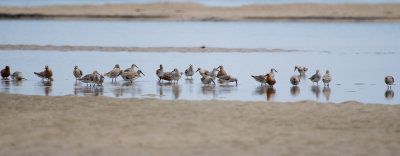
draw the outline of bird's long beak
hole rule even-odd
[[[297,67],[295,67],[294,72],[296,71]]]
[[[146,75],[142,72],[140,72],[141,74],[145,76]]]
[[[136,65],[135,64],[136,68],[140,68]]]
[[[200,69],[196,70],[196,72],[195,73],[199,71],[199,70]]]
[[[237,80],[235,81],[236,83],[236,87],[237,85]]]
[[[215,81],[213,79],[212,81],[214,84],[215,86]]]
[[[277,71],[278,73],[278,71],[274,69],[276,73]]]

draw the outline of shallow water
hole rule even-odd
[[[40,6],[63,5],[85,5],[89,4],[96,5],[106,4],[127,3],[143,3],[166,2],[193,2],[211,6],[239,6],[257,4],[277,4],[300,3],[328,3],[332,4],[351,3],[366,3],[370,4],[383,3],[398,3],[398,0],[328,0],[271,0],[1,0],[0,5],[7,6]]]
[[[400,93],[400,88],[397,82],[389,92],[383,80],[386,75],[393,75],[397,81],[400,76],[397,69],[400,65],[399,58],[399,53],[381,55],[373,53],[334,53],[312,52],[301,52],[291,53],[287,52],[277,53],[160,53],[100,52],[68,52],[46,51],[3,51],[0,58],[1,66],[10,65],[12,71],[21,71],[28,80],[20,82],[6,81],[1,81],[0,91],[5,92],[32,95],[69,95],[88,96],[99,95],[128,98],[130,97],[147,98],[201,100],[215,99],[220,100],[261,101],[284,101],[314,100],[322,102],[340,102],[352,100],[368,103],[399,104],[400,98],[396,93]],[[165,70],[170,71],[177,67],[182,72],[192,63],[195,68],[202,67],[209,70],[223,64],[226,71],[239,79],[238,86],[231,85],[202,86],[198,73],[190,80],[181,79],[177,85],[165,83],[159,84],[155,72],[159,65],[163,63]],[[125,82],[119,77],[116,83],[112,83],[107,77],[103,87],[90,87],[80,83],[76,84],[72,73],[74,65],[78,65],[85,74],[97,70],[101,73],[109,72],[117,62],[123,69],[128,68],[133,63],[137,64],[146,75],[132,84]],[[289,81],[290,76],[299,74],[292,71],[297,64],[309,67],[306,78],[311,76],[318,69],[325,73],[326,68],[330,70],[333,79],[329,88],[324,88],[322,84],[315,86],[307,79],[302,79],[298,88],[293,88]],[[249,76],[265,74],[272,66],[279,71],[275,75],[277,82],[273,89],[267,87],[263,87]],[[46,63],[54,71],[54,81],[50,83],[44,83],[32,73],[36,71],[42,71]]]
[[[95,46],[122,46],[155,47],[165,46],[170,47],[199,47],[203,45],[207,47],[236,48],[245,48],[290,49],[310,51],[327,51],[335,53],[346,52],[358,52],[362,53],[371,52],[387,53],[388,52],[399,52],[400,46],[398,42],[400,39],[400,23],[312,23],[294,22],[290,23],[282,22],[169,22],[114,21],[49,21],[43,20],[38,21],[30,20],[0,20],[0,44],[24,44],[47,45],[65,45],[76,46],[80,45]]]

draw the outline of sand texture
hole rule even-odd
[[[155,21],[334,21],[338,22],[347,21],[400,22],[400,4],[294,4],[272,5],[253,5],[237,7],[211,7],[193,3],[151,3],[149,4],[119,4],[97,5],[67,6],[26,7],[14,7],[0,6],[0,19],[47,19],[100,20],[132,20]]]
[[[53,97],[31,96],[0,93],[0,115],[1,121],[0,132],[0,155],[12,156],[35,155],[171,155],[341,155],[400,155],[400,105],[363,104],[355,102],[348,102],[337,104],[306,101],[291,103],[269,102],[208,101],[188,101],[180,100],[172,101],[152,99],[121,99],[105,97],[75,97],[71,96]]]

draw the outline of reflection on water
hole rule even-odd
[[[388,99],[392,99],[394,96],[394,91],[391,89],[387,89],[385,93],[385,98]]]
[[[23,82],[23,80],[13,80],[13,86],[22,86]]]
[[[330,99],[331,92],[331,88],[329,86],[327,87],[324,86],[323,90],[322,91],[326,99],[326,101],[329,101]]]
[[[313,85],[312,87],[311,85],[311,90],[314,95],[315,95],[318,100],[321,92],[321,91],[319,86],[317,85]]]
[[[220,85],[220,87],[218,87],[218,94],[229,94],[233,92],[236,92],[237,90],[237,86],[233,85],[228,85],[229,84],[225,85]]]
[[[194,81],[193,78],[188,78],[190,79],[185,79],[185,84],[193,84]]]
[[[267,92],[267,99],[268,101],[272,100],[275,96],[276,91],[275,88],[271,87],[268,87],[267,90],[266,94]]]
[[[268,101],[272,100],[273,99],[274,99],[276,92],[275,88],[274,88],[270,86],[262,85],[264,86],[260,86],[256,87],[256,88],[253,94],[262,95],[262,96],[266,96]]]
[[[172,94],[174,98],[174,99],[178,99],[180,95],[181,90],[181,86],[180,85],[176,83],[176,84],[169,82],[159,82],[161,81],[157,82],[157,87],[158,85],[157,89],[159,93],[160,97],[165,96],[167,95],[165,94]]]
[[[41,81],[39,85],[39,86],[43,86],[45,95],[47,96],[50,95],[51,91],[52,93],[52,81]]]
[[[291,95],[295,97],[299,95],[300,93],[300,88],[297,86],[292,86],[290,90]]]
[[[201,93],[204,95],[212,95],[212,97],[215,97],[213,98],[217,97],[217,95],[216,90],[214,85],[202,85],[201,88]]]
[[[10,81],[8,80],[1,80],[2,87],[0,88],[2,88],[2,92],[7,92],[7,94],[10,90]]]

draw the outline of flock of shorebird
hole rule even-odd
[[[177,83],[183,74],[187,77],[191,77],[198,72],[203,77],[200,79],[203,84],[210,85],[212,82],[215,86],[215,79],[218,78],[218,82],[223,83],[235,82],[237,87],[238,79],[230,75],[225,71],[223,66],[221,65],[216,68],[213,68],[211,72],[200,67],[195,71],[192,64],[190,64],[188,69],[186,69],[184,73],[180,71],[176,68],[171,72],[166,72],[163,67],[163,65],[160,65],[160,68],[156,70],[156,74],[161,82],[163,80],[171,82]],[[131,67],[121,71],[119,64],[116,64],[112,70],[103,74],[105,75],[99,74],[96,70],[92,72],[94,73],[83,75],[82,71],[76,66],[74,67],[73,74],[77,81],[92,85],[90,86],[101,85],[104,81],[104,76],[111,78],[112,82],[116,81],[117,77],[120,76],[126,81],[132,82],[141,77],[141,75],[146,75],[140,70],[135,71],[135,68],[140,68],[134,63]],[[279,71],[275,70],[277,69],[272,68],[269,73],[262,75],[255,76],[251,75],[255,80],[263,85],[268,85],[272,88],[276,81],[274,77],[274,73]],[[322,76],[321,75],[319,70],[316,70],[316,73],[309,78],[312,82],[318,84],[321,79],[324,84],[324,86],[328,86],[332,79],[330,75],[330,71],[326,69],[326,74]],[[22,72],[17,71],[11,74],[9,65],[7,66],[1,71],[1,75],[3,79],[8,79],[9,75],[14,80],[24,80]],[[51,69],[46,65],[44,71],[40,72],[34,72],[34,74],[43,79],[41,80],[53,81],[53,73]],[[394,84],[394,80],[393,76],[386,76],[384,80],[389,89]],[[297,70],[300,74],[300,76],[305,74],[308,70],[308,68],[301,66],[295,66],[295,71]],[[291,84],[297,86],[300,82],[299,76],[292,76],[290,79]]]

